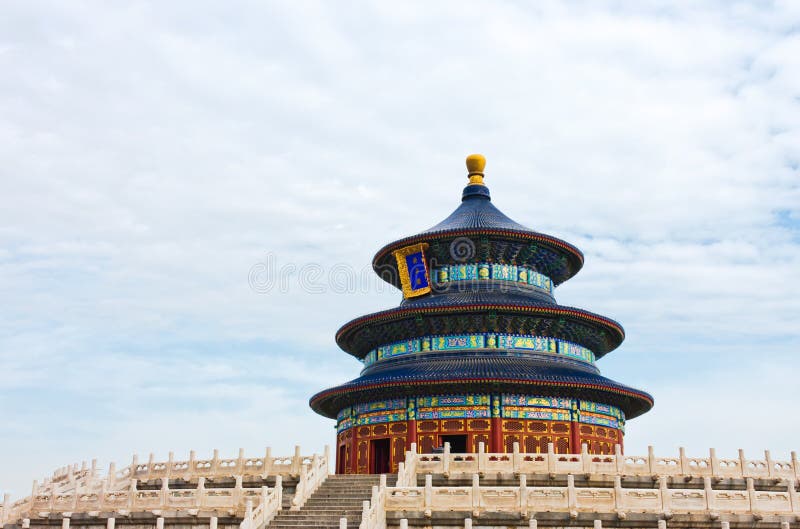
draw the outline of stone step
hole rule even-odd
[[[339,529],[339,524],[338,519],[335,523],[331,522],[327,522],[318,524],[278,524],[272,523],[267,527],[272,528],[283,528],[290,529],[308,527]],[[353,527],[352,523],[348,522],[348,527]]]
[[[351,515],[332,515],[334,516],[315,517],[311,516],[307,517],[294,517],[275,519],[276,523],[289,522],[293,523],[298,522],[314,522],[337,521],[341,518],[346,518],[353,521],[357,520],[360,521],[361,519],[360,514],[359,516]]]
[[[329,520],[344,518],[356,520],[356,519],[361,520],[361,513],[339,513],[327,514],[316,516],[308,514],[297,516],[281,516],[280,518],[276,517],[275,519],[283,522],[308,520],[312,521]]]
[[[317,509],[334,509],[338,507],[353,509],[360,509],[366,500],[361,500],[357,501],[318,501],[307,503],[302,508]]]
[[[308,524],[281,524],[277,525],[273,523],[266,527],[272,528],[291,529],[307,527],[313,527],[321,529],[339,529],[339,525],[338,521],[335,523],[327,522],[324,524],[316,524],[312,525]],[[348,522],[348,527],[356,527],[352,523]]]
[[[308,500],[331,499],[337,500],[344,499],[356,499],[360,498],[369,499],[371,496],[371,490],[369,491],[364,491],[360,494],[354,493],[351,491],[345,494],[328,494],[324,492],[324,491],[320,493],[319,491],[311,496]]]
[[[323,502],[307,503],[303,505],[303,509],[313,510],[336,509],[348,509],[353,510],[362,508],[365,502],[361,501],[352,501],[348,502],[334,501],[329,502]]]
[[[280,511],[280,514],[289,513],[295,513],[304,511],[313,512],[332,511],[341,512],[345,511],[362,512],[362,504],[314,504],[316,505],[305,506],[299,511]]]
[[[359,494],[360,493],[349,492],[345,494],[328,493],[324,491],[315,493],[311,498],[318,499],[352,499],[363,498],[370,499],[372,491],[370,490]]]
[[[266,527],[272,528],[275,527],[306,527],[311,526],[315,527],[322,526],[333,526],[338,528],[339,524],[339,518],[316,521],[307,521],[303,520],[297,521],[279,521],[275,520]],[[360,520],[354,520],[348,519],[348,526],[356,527],[360,524]]]
[[[272,527],[278,525],[317,525],[334,524],[338,525],[340,518],[347,518],[348,522],[348,525],[360,523],[361,519],[360,517],[353,517],[335,516],[331,517],[314,519],[274,519],[268,527]]]
[[[303,505],[310,508],[320,506],[335,506],[340,505],[345,506],[355,506],[360,507],[363,503],[363,501],[367,501],[370,499],[366,497],[364,498],[356,498],[344,500],[345,499],[328,499],[330,500],[314,499],[309,500]]]
[[[330,479],[360,479],[379,478],[381,474],[331,474],[327,477]],[[387,477],[396,477],[396,474],[386,473]]]
[[[320,488],[315,491],[315,494],[323,493],[324,494],[370,494],[372,490],[372,486],[368,487],[359,488],[353,487],[348,487],[340,489]]]

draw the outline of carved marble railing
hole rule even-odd
[[[245,500],[251,499],[253,504],[260,506],[262,488],[242,489],[242,478],[246,476],[299,476],[299,492],[307,498],[326,477],[329,459],[327,446],[324,455],[303,456],[297,446],[293,456],[273,457],[268,447],[263,458],[246,458],[241,448],[237,458],[227,459],[220,458],[217,449],[211,459],[197,459],[193,450],[188,460],[175,460],[171,452],[167,461],[155,461],[152,453],[147,463],[140,463],[137,456],[133,456],[132,463],[118,471],[112,463],[107,474],[102,476],[97,472],[96,461],[92,461],[91,469],[85,464],[79,469],[77,465],[63,467],[40,483],[34,480],[31,496],[12,502],[9,495],[5,495],[0,506],[0,526],[25,518],[38,517],[43,513],[150,511],[169,508],[185,510],[212,509],[245,513]],[[231,476],[236,479],[236,487],[205,489],[205,479]],[[169,489],[169,480],[178,478],[199,483],[195,489]],[[161,479],[161,490],[140,490],[137,483]],[[269,513],[259,514],[259,516],[268,517]]]
[[[205,478],[199,478],[197,487],[192,489],[169,489],[169,479],[163,477],[160,489],[139,489],[137,480],[131,480],[128,488],[124,490],[108,491],[84,491],[80,490],[58,493],[41,493],[8,505],[3,504],[3,524],[25,519],[44,517],[54,513],[99,512],[112,512],[123,513],[171,510],[182,510],[195,513],[200,510],[216,510],[244,514],[247,502],[258,503],[263,498],[268,497],[267,487],[257,488],[242,488],[242,476],[238,476],[234,488],[205,488]]]
[[[387,496],[387,483],[386,474],[380,476],[379,485],[372,488],[371,501],[363,501],[362,516],[362,521],[360,522],[359,529],[386,529],[386,514],[385,503]]]
[[[275,516],[282,508],[282,477],[277,475],[275,487],[269,490],[265,487],[262,490],[261,500],[254,510],[249,500],[246,506],[245,516],[240,524],[240,529],[259,529],[265,527]]]
[[[717,458],[715,449],[710,449],[708,458],[686,457],[684,449],[680,447],[678,457],[657,457],[650,446],[646,456],[622,455],[618,445],[615,455],[595,455],[587,453],[585,445],[582,454],[555,454],[552,442],[545,454],[520,453],[519,446],[516,442],[512,453],[485,453],[481,442],[478,453],[464,454],[450,454],[449,444],[445,444],[444,454],[416,454],[415,448],[406,453],[405,465],[407,471],[413,468],[416,474],[440,474],[447,476],[452,474],[495,473],[532,474],[598,474],[628,476],[677,476],[710,477],[717,479],[731,478],[800,479],[800,465],[795,452],[791,452],[791,459],[787,461],[773,460],[769,451],[765,451],[764,459],[746,459],[743,450],[739,450],[737,458]],[[407,484],[416,484],[412,478]]]
[[[300,510],[308,499],[326,479],[329,473],[329,458],[330,450],[326,444],[324,455],[321,457],[316,454],[309,460],[304,460],[303,464],[300,470],[300,475],[290,509],[294,511]]]
[[[703,489],[668,488],[668,477],[660,476],[658,488],[622,488],[620,476],[616,476],[614,487],[575,487],[573,475],[569,474],[567,487],[527,487],[525,474],[519,475],[519,486],[479,486],[479,475],[474,473],[472,487],[432,487],[432,475],[426,475],[425,487],[389,487],[385,489],[383,501],[387,512],[417,512],[429,518],[435,512],[471,512],[474,517],[490,512],[515,513],[524,518],[539,512],[564,512],[574,519],[581,513],[612,513],[622,520],[630,513],[645,513],[656,514],[667,519],[676,514],[704,514],[716,520],[722,514],[751,514],[757,519],[765,515],[800,515],[800,503],[793,479],[783,481],[784,491],[755,490],[753,478],[747,478],[746,490],[714,489],[711,477],[705,477]],[[369,525],[361,529],[381,528],[381,525]]]
[[[405,461],[398,464],[398,471],[396,483],[396,486],[400,487],[405,486],[416,486],[417,467],[417,463],[419,459],[416,455],[416,443],[411,443],[411,450],[406,453]]]
[[[296,446],[294,456],[271,456],[271,448],[267,448],[263,457],[245,457],[244,450],[240,448],[238,458],[220,458],[218,450],[213,450],[213,457],[209,459],[200,459],[196,457],[195,451],[190,451],[189,460],[175,460],[171,451],[167,461],[155,461],[152,453],[147,462],[140,462],[137,455],[133,456],[132,463],[114,474],[113,467],[109,470],[109,475],[113,474],[119,479],[131,479],[147,480],[165,478],[181,478],[187,480],[201,476],[209,478],[245,475],[262,476],[271,475],[298,476],[303,462],[309,460],[311,456],[301,456],[300,446]]]

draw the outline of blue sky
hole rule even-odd
[[[18,497],[56,467],[92,458],[124,464],[133,452],[165,458],[168,451],[234,454],[240,445],[252,453],[290,453],[295,443],[311,452],[334,440],[333,424],[309,411],[309,395],[358,375],[359,364],[335,346],[335,329],[353,317],[398,304],[401,295],[368,274],[371,257],[383,244],[434,225],[457,207],[466,178],[462,159],[473,151],[487,155],[486,179],[496,205],[518,222],[573,242],[587,254],[584,270],[556,290],[557,301],[612,317],[625,326],[627,341],[599,363],[604,374],[654,394],[654,411],[628,424],[627,452],[674,453],[681,444],[696,455],[715,445],[721,455],[769,449],[785,459],[800,435],[800,421],[794,420],[800,339],[800,92],[800,8],[796,2],[643,2],[429,3],[362,2],[335,6],[314,2],[11,2],[4,3],[0,20],[0,405],[0,488]],[[252,289],[251,269],[271,260],[285,273],[284,285]]]

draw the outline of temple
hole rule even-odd
[[[336,421],[335,475],[330,474],[333,455],[327,445],[321,453],[273,455],[270,447],[260,454],[204,457],[192,449],[186,458],[133,457],[127,465],[110,464],[104,475],[95,462],[65,466],[33,484],[30,495],[13,501],[7,493],[0,504],[0,529],[349,529],[490,529],[504,527],[535,529],[800,529],[800,460],[794,451],[788,459],[774,459],[768,449],[761,457],[719,457],[714,447],[704,456],[690,458],[682,447],[674,455],[658,455],[652,446],[641,455],[622,454],[625,422],[651,409],[652,397],[601,376],[594,362],[620,345],[625,335],[620,325],[607,318],[556,304],[553,289],[577,273],[584,262],[581,252],[570,244],[516,224],[495,207],[483,182],[484,158],[474,154],[466,159],[470,177],[459,207],[446,219],[426,232],[388,244],[373,258],[374,271],[404,293],[398,308],[358,318],[343,326],[336,335],[338,344],[365,364],[359,378],[311,397],[312,409]],[[285,432],[302,439],[304,432]]]
[[[616,444],[622,448],[626,421],[647,412],[654,404],[651,395],[601,376],[595,362],[621,345],[625,331],[617,322],[581,309],[558,305],[553,289],[573,276],[583,267],[583,253],[569,243],[518,224],[494,206],[484,180],[485,158],[479,154],[466,157],[469,181],[462,193],[462,202],[448,218],[424,232],[390,243],[378,251],[373,260],[374,272],[404,293],[399,307],[357,318],[344,325],[335,335],[338,346],[364,363],[360,377],[312,396],[309,404],[317,413],[336,420],[336,472],[340,474],[369,474],[395,472],[413,443],[420,454],[438,451],[447,443],[453,453],[473,453],[482,448],[493,453],[511,452],[516,444],[525,453],[546,453],[551,442],[555,453],[580,453],[584,444],[589,454],[614,454]]]

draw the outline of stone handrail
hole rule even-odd
[[[0,505],[0,526],[24,518],[50,512],[108,512],[163,509],[169,507],[184,509],[214,509],[244,511],[241,498],[248,497],[258,500],[262,489],[243,489],[241,485],[243,476],[299,476],[312,461],[317,461],[317,467],[325,466],[324,473],[327,477],[328,447],[324,456],[302,456],[299,447],[295,447],[294,456],[272,457],[270,447],[262,458],[246,458],[241,448],[236,459],[221,459],[216,449],[211,459],[197,459],[193,450],[188,460],[175,460],[171,452],[167,461],[156,461],[151,453],[147,463],[140,463],[134,454],[131,464],[118,471],[112,462],[105,476],[100,476],[94,459],[90,467],[85,463],[80,467],[73,465],[60,468],[42,482],[34,481],[31,496],[12,502],[7,493]],[[237,485],[233,488],[205,489],[205,478],[234,477]],[[178,478],[198,482],[197,489],[168,489],[169,480]],[[160,491],[137,489],[137,483],[160,479],[163,485]],[[319,483],[306,485],[311,494]],[[317,469],[310,474],[316,479],[323,470]]]
[[[300,447],[296,446],[294,456],[272,457],[271,448],[267,448],[263,457],[245,457],[244,450],[240,449],[237,458],[220,458],[218,450],[214,449],[212,459],[197,459],[195,451],[190,451],[189,460],[175,460],[171,451],[167,461],[155,461],[152,453],[147,462],[140,462],[137,455],[133,456],[132,463],[115,474],[118,479],[128,479],[132,478],[143,480],[177,477],[188,479],[201,476],[208,477],[247,475],[255,475],[262,476],[271,475],[298,476],[304,460],[308,460],[310,456],[301,456]],[[113,469],[109,469],[109,475],[113,474]]]
[[[767,515],[800,515],[800,503],[793,479],[783,481],[784,491],[755,490],[753,478],[747,478],[746,490],[714,489],[711,477],[703,477],[704,488],[668,488],[666,476],[659,477],[659,488],[622,488],[621,478],[617,476],[613,487],[575,487],[573,475],[568,475],[567,487],[527,487],[525,474],[519,475],[519,486],[479,486],[479,476],[475,473],[471,487],[432,487],[432,475],[426,475],[425,487],[386,487],[384,502],[386,511],[403,512],[420,512],[429,517],[434,512],[471,512],[474,517],[489,512],[501,511],[527,517],[536,512],[566,512],[574,519],[581,513],[611,513],[623,520],[628,513],[652,513],[668,519],[674,514],[704,514],[715,520],[721,514],[749,514],[757,517]]]
[[[236,485],[232,488],[205,488],[205,479],[200,477],[196,489],[170,489],[168,479],[163,478],[161,489],[138,489],[136,480],[131,480],[128,490],[105,491],[72,491],[60,493],[44,493],[29,497],[8,505],[4,502],[2,509],[3,515],[2,524],[10,523],[20,519],[42,517],[54,513],[93,512],[114,512],[125,513],[147,511],[176,510],[215,510],[245,512],[246,502],[259,501],[263,496],[263,490],[259,488],[243,488],[241,477],[237,477]]]
[[[546,453],[520,453],[518,443],[514,443],[513,453],[485,453],[481,442],[478,453],[451,454],[447,443],[443,454],[417,454],[413,452],[405,460],[406,473],[413,467],[416,474],[469,475],[474,473],[555,474],[596,474],[634,476],[677,476],[710,477],[717,479],[733,478],[800,479],[800,464],[794,451],[790,461],[773,460],[769,451],[765,451],[764,459],[747,459],[741,449],[736,459],[718,458],[713,447],[709,452],[709,457],[701,458],[687,457],[682,447],[677,457],[656,457],[652,447],[648,447],[648,456],[635,456],[623,455],[618,444],[614,455],[597,455],[588,453],[584,444],[581,454],[556,454],[551,442]],[[413,486],[415,480],[411,479],[408,484]]]
[[[275,486],[272,490],[262,486],[262,493],[260,501],[257,507],[253,509],[249,499],[246,505],[245,517],[240,524],[240,529],[260,529],[266,526],[282,508],[282,480],[281,476],[277,476]]]
[[[416,443],[412,443],[410,446],[410,450],[405,452],[405,461],[398,464],[398,472],[396,486],[400,487],[407,486],[416,486],[417,462],[420,458],[416,457]]]
[[[295,511],[300,510],[308,499],[326,479],[329,473],[329,446],[326,445],[324,455],[321,457],[316,454],[309,460],[304,460],[300,472],[299,480],[296,487],[295,493],[292,499],[290,510]]]
[[[89,487],[103,479],[108,490],[127,486],[131,478],[143,481],[165,478],[178,478],[190,480],[202,477],[230,477],[240,475],[266,476],[271,475],[298,476],[303,462],[311,457],[301,455],[300,447],[296,445],[294,455],[274,457],[271,453],[271,448],[267,447],[263,457],[245,457],[243,449],[239,449],[238,458],[219,458],[219,451],[215,449],[211,459],[198,459],[194,450],[190,451],[188,460],[176,460],[172,451],[166,461],[156,461],[153,453],[150,454],[147,462],[140,462],[138,454],[133,455],[131,464],[120,469],[112,462],[105,477],[101,477],[97,467],[97,460],[92,460],[90,468],[85,461],[80,467],[76,464],[63,467],[55,470],[52,475],[40,481],[34,481],[32,495],[42,492],[60,492],[80,487]]]
[[[386,474],[381,474],[379,486],[373,486],[372,490],[371,501],[363,501],[362,518],[358,529],[386,529],[386,509],[385,503],[388,496]]]

